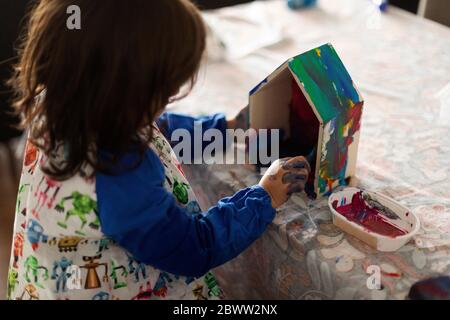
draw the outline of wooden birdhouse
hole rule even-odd
[[[349,178],[355,174],[361,119],[363,107],[363,99],[338,55],[331,44],[326,44],[292,58],[285,62],[252,90],[249,98],[250,126],[255,129],[282,129],[282,139],[280,153],[281,157],[301,155],[306,156],[312,168],[311,174],[306,190],[311,197],[322,196],[328,196],[336,186],[348,184]]]

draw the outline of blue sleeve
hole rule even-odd
[[[150,150],[147,154],[144,162],[137,168],[124,174],[113,176],[96,174],[97,193],[100,219],[103,232],[132,254],[138,260],[162,270],[178,275],[199,277],[211,269],[232,259],[243,251],[262,234],[275,215],[275,211],[272,207],[270,197],[262,187],[254,186],[240,191],[231,197],[223,199],[207,211],[197,215],[191,215],[177,204],[173,196],[164,189],[164,170],[158,157]]]
[[[176,129],[186,129],[193,137],[194,131],[194,124],[201,125],[202,129],[202,133],[209,129],[217,129],[225,136],[227,125],[225,114],[219,113],[213,115],[205,116],[194,117],[176,113],[169,112],[165,112],[160,116],[156,122],[158,126],[161,131],[170,142],[172,134]]]

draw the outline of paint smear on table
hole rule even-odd
[[[395,238],[396,237],[404,235],[408,233],[406,230],[400,228],[392,223],[390,220],[398,218],[391,213],[388,209],[384,209],[379,205],[374,206],[373,203],[371,204],[366,200],[363,191],[354,194],[351,203],[346,204],[345,202],[339,205],[337,200],[333,202],[333,208],[338,212],[349,220],[367,229],[368,231]]]

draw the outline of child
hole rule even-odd
[[[259,184],[240,191],[201,214],[192,191],[169,144],[155,123],[160,124],[168,137],[177,128],[182,127],[192,131],[194,121],[201,121],[204,129],[215,128],[224,132],[227,127],[237,127],[237,119],[227,122],[223,115],[195,118],[168,113],[159,116],[184,84],[193,84],[205,47],[205,29],[198,10],[188,0],[129,1],[41,0],[33,11],[21,52],[16,74],[11,83],[17,94],[16,106],[30,132],[18,196],[8,291],[9,299],[204,299],[224,297],[210,270],[234,258],[260,236],[274,217],[276,208],[285,202],[291,193],[302,191],[309,172],[309,165],[303,157],[280,160],[273,164]],[[81,30],[66,29],[67,8],[76,4],[81,10]]]

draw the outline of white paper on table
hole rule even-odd
[[[227,10],[220,10],[213,13],[204,13],[203,16],[209,29],[208,47],[209,51],[208,55],[212,60],[217,60],[221,57],[220,50],[224,51],[223,57],[230,59],[237,59],[245,56],[259,49],[273,45],[283,40],[281,29],[277,27],[266,12],[266,7],[264,3],[256,2],[246,6],[245,12],[231,8]]]

